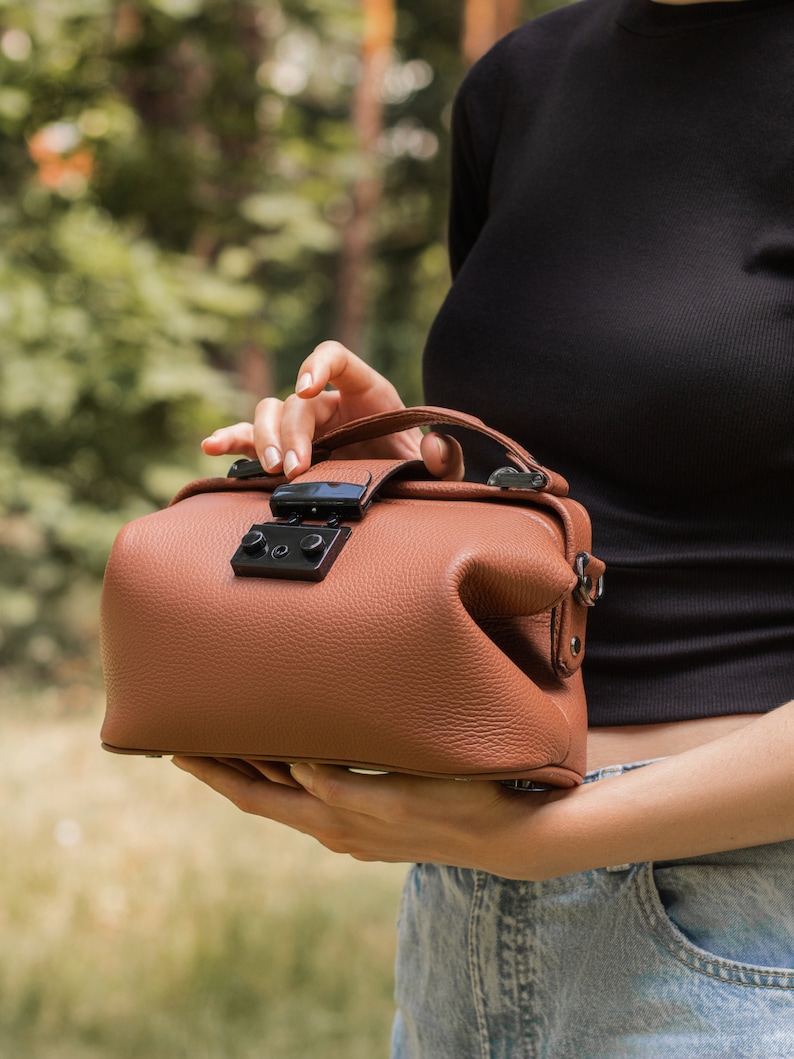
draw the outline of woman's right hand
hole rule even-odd
[[[201,444],[206,454],[213,455],[238,455],[259,460],[269,473],[294,477],[310,467],[313,440],[317,435],[362,417],[405,407],[393,384],[337,341],[327,341],[320,344],[301,365],[295,390],[285,401],[270,397],[257,404],[253,423],[241,423],[218,429]],[[452,437],[432,432],[424,435],[417,428],[339,450],[340,457],[395,457],[409,459],[422,458],[431,474],[438,478],[457,480],[463,477],[463,459],[460,447]]]

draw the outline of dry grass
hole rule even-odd
[[[27,715],[18,701],[0,709],[0,797],[3,808],[0,824],[0,1054],[6,1059],[166,1059],[376,1059],[388,1055],[394,924],[403,867],[364,865],[325,852],[311,840],[239,812],[165,760],[117,757],[99,749],[96,705],[77,716]]]

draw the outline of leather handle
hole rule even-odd
[[[450,425],[472,430],[485,436],[503,446],[507,457],[523,471],[541,472],[547,482],[538,490],[560,496],[568,495],[568,485],[564,478],[541,465],[529,452],[509,437],[489,427],[477,418],[466,413],[440,407],[428,406],[419,406],[395,410],[361,418],[334,429],[316,438],[314,444],[315,451],[330,452],[347,445],[364,442],[416,427],[430,425]]]

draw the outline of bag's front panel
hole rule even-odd
[[[353,531],[324,582],[310,583],[235,577],[229,561],[250,524],[268,522],[267,497],[255,492],[202,494],[124,528],[109,562],[103,599],[103,646],[109,706],[102,736],[108,746],[139,752],[182,752],[229,756],[327,760],[437,774],[516,772],[541,760],[563,762],[571,749],[567,724],[560,714],[577,690],[552,679],[548,687],[528,678],[488,632],[488,618],[535,614],[540,625],[550,628],[553,607],[572,587],[571,569],[562,556],[548,558],[539,572],[535,556],[556,532],[543,518],[520,508],[484,521],[482,504],[400,500],[377,502]],[[417,512],[416,504],[430,505],[432,512]]]

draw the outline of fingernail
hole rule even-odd
[[[276,468],[280,462],[281,458],[281,454],[275,446],[268,446],[263,453],[263,460],[265,467],[269,470]]]
[[[307,763],[299,763],[291,766],[290,773],[297,782],[308,791],[312,791],[314,779],[314,770],[313,766]]]
[[[206,443],[206,442],[213,441],[217,439],[217,435],[213,433],[204,439],[201,443],[202,445]]]
[[[295,392],[299,394],[307,389],[311,388],[313,384],[313,379],[311,374],[307,372],[301,375],[297,382]]]
[[[285,455],[283,463],[284,474],[288,476],[295,470],[299,463],[299,459],[296,453],[290,450]]]

